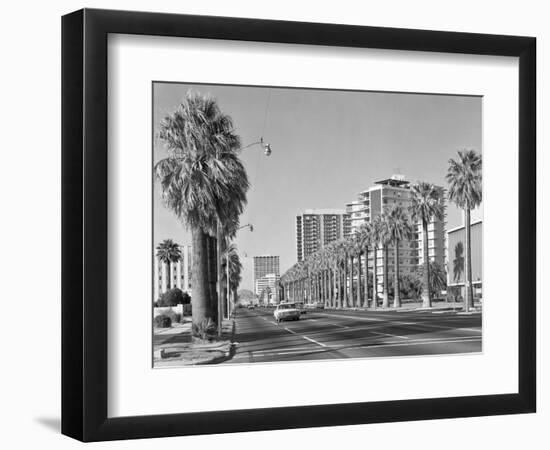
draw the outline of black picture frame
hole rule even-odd
[[[342,425],[536,412],[536,38],[525,37],[264,20],[85,9],[62,17],[62,433],[83,441],[92,441]],[[107,417],[108,386],[107,381],[107,194],[107,36],[111,33],[285,43],[488,55],[514,56],[519,58],[519,249],[518,329],[519,333],[519,384],[517,393],[326,405],[297,406],[257,409],[111,418]]]

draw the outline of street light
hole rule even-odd
[[[222,236],[221,229],[221,224],[218,219],[216,238],[217,236],[217,270],[218,278],[217,282],[218,292],[218,336],[221,337],[222,333],[222,322],[223,318],[222,311],[222,297],[221,288],[222,284],[221,265],[221,240]],[[263,137],[261,137],[260,140],[247,145],[247,146],[240,148],[243,150],[251,147],[255,145],[260,145],[264,152],[265,156],[270,156],[272,152],[271,145],[264,141]],[[253,231],[253,227],[250,223],[240,228],[243,228],[249,225],[250,231]],[[229,296],[229,290],[228,292],[228,298]]]
[[[270,143],[266,143],[263,138],[261,136],[260,140],[247,145],[247,146],[241,148],[241,150],[242,150],[246,149],[255,145],[260,145],[264,151],[265,156],[270,156],[272,152],[271,145]]]

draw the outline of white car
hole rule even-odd
[[[300,320],[300,311],[294,303],[280,303],[276,308],[274,312],[274,317],[277,323],[284,320]]]

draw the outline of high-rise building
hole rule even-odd
[[[254,256],[253,260],[254,262],[254,287],[256,295],[260,295],[261,291],[257,289],[260,285],[264,289],[264,284],[268,282],[268,280],[273,282],[273,286],[276,287],[280,277],[279,256],[267,255],[263,255],[259,256]],[[269,278],[265,277],[269,276]]]
[[[357,200],[347,204],[346,209],[351,219],[351,235],[356,234],[363,223],[372,221],[376,217],[387,211],[394,205],[400,206],[407,212],[412,203],[410,184],[402,175],[392,175],[392,177],[377,182],[372,186],[358,194]],[[414,273],[419,265],[423,263],[423,234],[422,225],[419,221],[413,223],[414,231],[413,240],[400,242],[399,252],[400,274]],[[445,233],[446,223],[446,214],[442,220],[433,219],[428,226],[428,247],[430,260],[438,263],[441,267],[445,267],[446,256]],[[380,248],[376,251],[377,263],[377,282],[380,286],[378,292],[382,290],[384,272],[383,255],[382,249]],[[388,276],[393,276],[394,258],[394,249],[391,245],[388,249]]]
[[[278,286],[279,276],[275,274],[268,274],[260,278],[256,279],[254,287],[256,295],[260,296],[260,302],[269,303],[277,303],[278,293]]]
[[[153,272],[154,276],[153,283],[154,294],[153,301],[157,301],[163,293],[172,288],[178,288],[191,295],[192,252],[192,247],[187,245],[180,246],[181,254],[181,260],[169,263],[161,262],[158,256],[154,255],[154,267]]]
[[[307,209],[303,214],[296,216],[296,238],[297,260],[301,261],[327,245],[331,242],[347,236],[351,233],[351,216],[343,210],[333,209]]]

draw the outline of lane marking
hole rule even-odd
[[[336,327],[348,329],[351,327],[344,325],[343,325],[332,323],[328,323],[328,325],[336,326]]]
[[[368,348],[391,347],[404,346],[425,345],[442,344],[457,343],[461,343],[474,342],[481,341],[481,337],[470,337],[466,338],[452,339],[443,340],[439,340],[413,341],[403,342],[387,343],[371,345],[359,346],[354,348],[363,348],[370,349]]]
[[[339,348],[343,350],[374,349],[372,348],[395,347],[429,345],[440,344],[463,343],[475,343],[481,341],[481,337],[463,337],[465,338],[423,339],[405,342],[392,342],[370,345],[364,345],[355,347],[348,345],[337,345],[323,346],[327,349],[302,348],[289,350],[282,352],[275,349],[264,351],[258,351],[252,352],[254,357],[258,357],[262,356],[266,357],[278,355],[295,354],[304,351],[311,353],[316,353],[325,352]],[[249,353],[237,353],[232,360],[238,359],[249,358]],[[380,355],[371,357],[391,357],[408,356],[410,355]],[[349,357],[352,358],[365,358],[370,356],[363,356]],[[451,353],[443,353],[440,355],[446,355]]]
[[[319,315],[331,317],[344,318],[350,320],[374,321],[383,321],[383,319],[362,317],[349,315],[334,314],[324,313],[319,313]]]
[[[309,341],[322,347],[327,347],[327,345],[323,343],[317,341],[308,337],[309,336],[301,336],[305,339]]]
[[[298,334],[298,333],[293,330],[290,329],[285,327],[284,329],[290,333],[296,335],[297,335],[308,341],[318,345],[322,347],[327,347],[327,345],[310,338],[307,336]]]
[[[405,336],[401,336],[387,333],[375,332],[373,330],[372,334],[380,335],[394,337],[396,338],[408,340],[412,338],[410,338]]]

